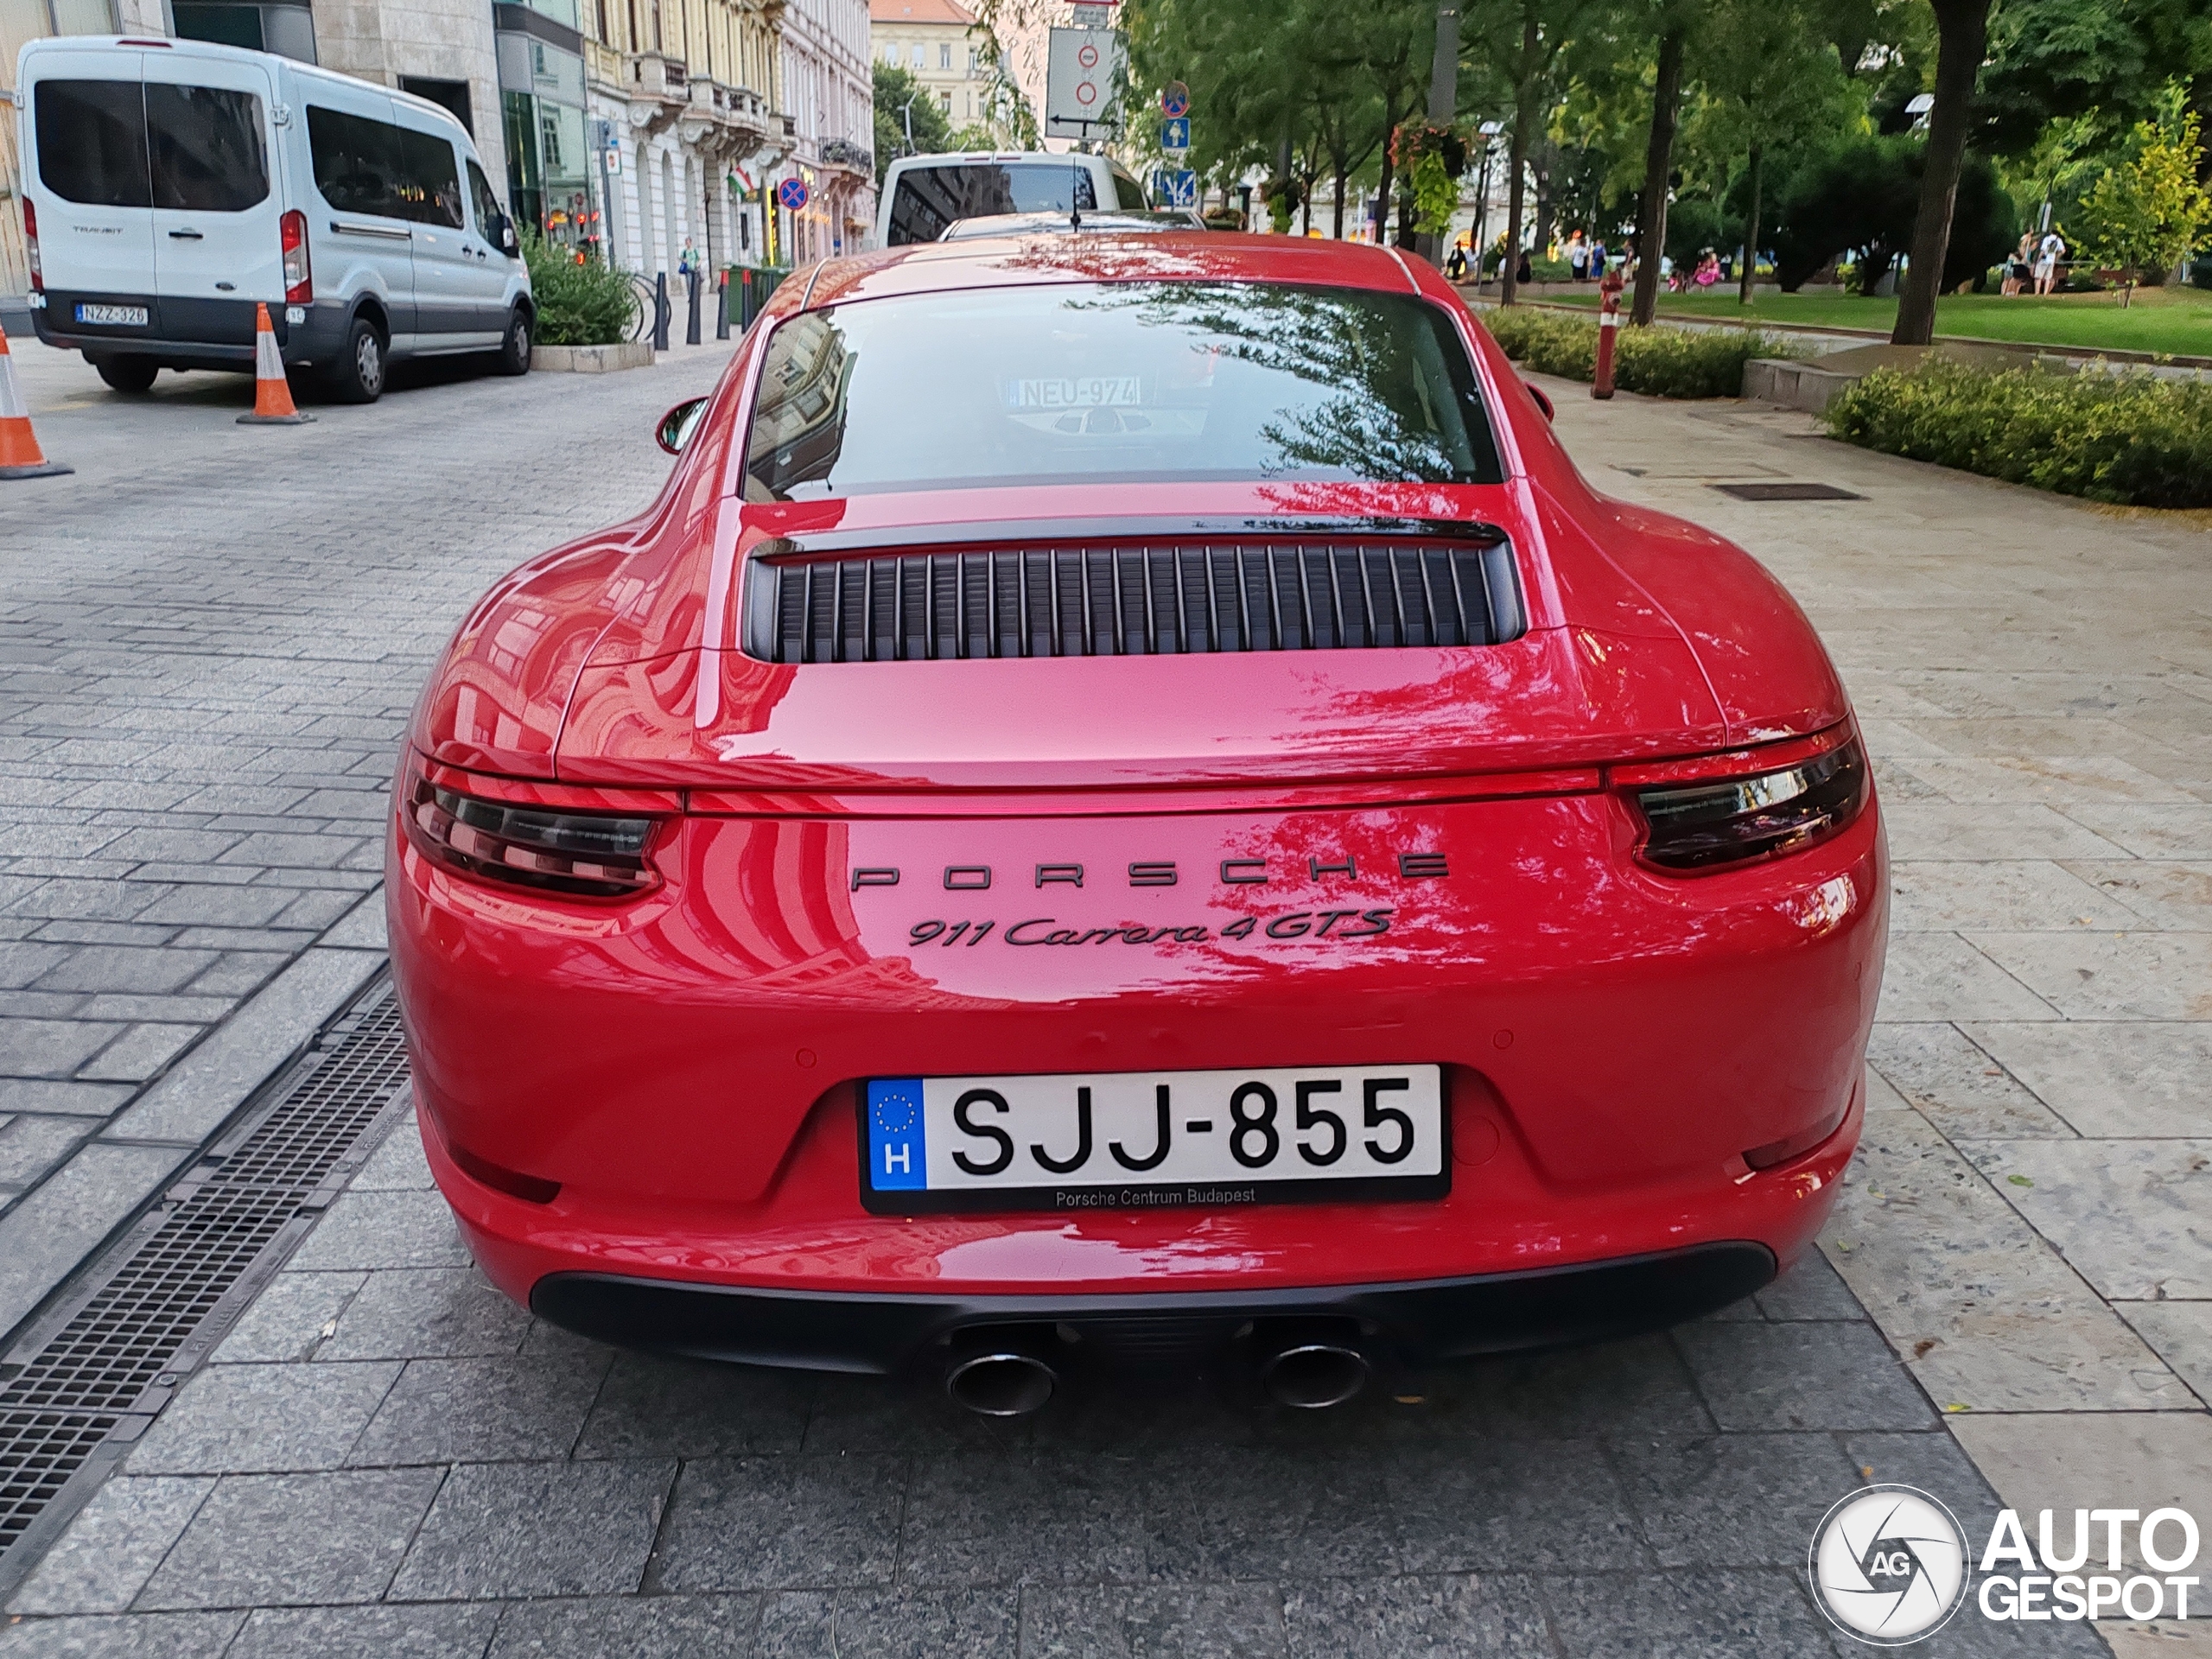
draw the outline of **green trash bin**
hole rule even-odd
[[[726,291],[732,325],[742,333],[759,314],[789,271],[780,267],[739,265],[732,267]]]

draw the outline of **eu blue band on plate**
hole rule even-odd
[[[918,1078],[871,1080],[868,1084],[868,1162],[871,1186],[877,1191],[924,1190],[926,1185],[926,1157],[922,1080]]]

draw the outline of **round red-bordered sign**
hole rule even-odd
[[[777,188],[777,200],[786,210],[798,211],[805,208],[810,198],[810,189],[803,179],[793,177],[783,181]]]
[[[1087,70],[1096,67],[1099,60],[1098,49],[1093,45],[1086,43],[1078,48],[1077,56],[1079,66]]]

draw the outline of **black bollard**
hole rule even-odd
[[[688,346],[699,346],[702,342],[701,285],[699,273],[695,268],[688,276],[688,313],[686,342]]]
[[[718,277],[717,289],[717,312],[716,337],[718,340],[727,340],[730,334],[728,274],[726,269]]]
[[[662,271],[656,274],[655,314],[652,347],[658,353],[669,350],[669,323],[672,314],[667,290],[666,273]]]

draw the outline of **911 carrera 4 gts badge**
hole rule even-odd
[[[1243,940],[1255,935],[1275,940],[1325,940],[1333,943],[1376,938],[1388,931],[1394,907],[1358,910],[1294,911],[1242,916],[1216,930],[1205,924],[1124,925],[1084,927],[1064,925],[1057,917],[1029,918],[1000,929],[995,919],[946,921],[931,918],[910,927],[910,947],[975,948],[996,934],[998,941],[1013,947],[1100,945],[1112,943],[1196,944],[1216,939]]]

